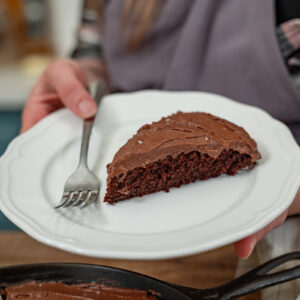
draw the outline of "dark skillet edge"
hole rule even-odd
[[[83,282],[95,282],[126,288],[134,288],[146,291],[153,291],[162,296],[157,299],[168,300],[227,300],[234,299],[252,292],[261,289],[295,279],[300,278],[300,265],[280,271],[269,274],[272,270],[289,261],[300,260],[300,252],[293,252],[273,259],[261,265],[232,281],[215,288],[211,289],[202,290],[170,284],[142,274],[117,268],[89,264],[69,263],[54,263],[23,265],[19,265],[0,268],[0,288],[4,288],[8,285],[18,284],[27,281],[60,281],[69,284]],[[26,280],[23,279],[27,276]]]
[[[176,286],[137,272],[130,271],[123,269],[106,266],[90,264],[72,263],[48,263],[26,264],[0,267],[0,290],[4,290],[7,286],[34,281],[40,282],[59,281],[67,284],[86,283],[93,282],[105,284],[109,286],[127,288],[134,288],[151,292],[159,299],[164,300],[175,299],[190,300],[193,299],[186,295],[185,293],[184,287]]]

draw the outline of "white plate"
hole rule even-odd
[[[31,236],[44,243],[65,250],[83,255],[112,258],[137,259],[156,259],[183,256],[215,248],[240,239],[260,229],[286,209],[292,201],[300,182],[300,155],[299,148],[286,126],[272,118],[260,109],[240,104],[217,95],[195,92],[171,92],[146,91],[128,94],[118,94],[106,97],[103,101],[92,135],[89,158],[89,164],[102,181],[101,200],[97,205],[81,210],[77,208],[56,210],[53,208],[60,199],[65,181],[75,168],[78,162],[82,121],[65,109],[49,116],[27,133],[18,137],[13,141],[0,161],[0,205],[3,212],[16,224]],[[111,161],[114,154],[136,131],[141,125],[157,120],[178,110],[211,112],[244,127],[257,142],[262,158],[252,171],[242,171],[235,177],[224,175],[218,178],[183,186],[179,189],[173,189],[168,193],[162,192],[110,205],[102,202],[106,188],[106,164]]]

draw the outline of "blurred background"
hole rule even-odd
[[[81,16],[82,0],[0,0],[0,156],[2,155],[8,144],[19,133],[21,112],[30,91],[39,76],[47,65],[54,59],[58,57],[65,57],[69,56],[76,43],[76,31],[80,22]],[[1,213],[0,215],[0,229],[17,229]]]

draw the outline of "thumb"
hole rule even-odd
[[[239,257],[246,259],[247,258],[251,255],[256,245],[257,241],[256,233],[252,235],[243,239],[239,241],[234,243],[234,247],[235,251]]]
[[[85,83],[79,67],[75,63],[67,61],[58,61],[50,68],[47,75],[52,85],[56,91],[60,98],[63,104],[72,111],[78,116],[82,118],[89,118],[95,116],[97,109],[97,105],[88,92],[85,87]]]
[[[262,239],[271,231],[282,224],[285,220],[287,216],[288,212],[288,210],[284,212],[278,217],[273,221],[270,223],[265,227],[259,231],[241,240],[234,243],[234,248],[238,256],[245,259],[249,257],[252,253],[258,241]]]

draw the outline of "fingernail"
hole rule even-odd
[[[243,258],[245,259],[249,258],[253,251],[255,247],[257,242],[255,237],[253,237],[250,242],[249,249],[249,251],[246,257]]]
[[[94,103],[88,100],[84,100],[80,102],[78,106],[79,110],[84,118],[86,118],[94,116],[96,112],[96,107]]]

